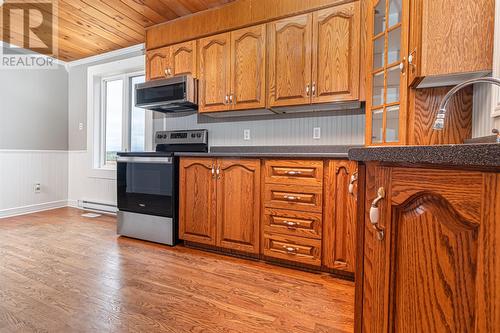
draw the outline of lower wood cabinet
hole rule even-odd
[[[181,158],[180,165],[180,177],[179,237],[183,240],[256,254],[259,253],[260,193],[260,160],[241,159]]]
[[[364,259],[359,281],[356,285],[356,311],[363,316],[357,324],[356,332],[498,332],[500,325],[500,317],[498,309],[498,280],[500,268],[495,252],[500,247],[500,234],[498,224],[500,216],[500,173],[445,169],[447,170],[383,166],[374,162],[367,165],[366,174],[366,215],[364,219]]]
[[[323,226],[323,265],[328,268],[354,273],[356,252],[356,229],[358,198],[357,177],[358,167],[357,162],[342,160],[331,160],[326,162],[325,167],[324,195]]]

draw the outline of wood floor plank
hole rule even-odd
[[[178,246],[174,248],[116,236],[116,219],[110,215],[93,219],[81,217],[82,211],[66,208],[0,220],[0,332],[246,332],[352,332],[354,312],[354,284],[350,282],[336,279],[328,275],[304,272],[270,265],[262,262],[239,259]]]

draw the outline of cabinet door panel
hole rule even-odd
[[[359,75],[360,53],[360,6],[359,1],[347,4],[333,7],[314,13],[313,39],[314,45],[313,49],[312,84],[312,103],[318,103],[351,100],[356,100],[359,96]]]
[[[217,224],[218,234],[217,245],[221,247],[257,254],[259,253],[259,249],[260,193],[260,160],[228,160],[224,159],[219,161],[220,174],[217,183]]]
[[[165,47],[155,50],[147,51],[146,56],[146,79],[147,81],[166,78],[166,71],[166,67],[170,60],[170,51],[171,53],[170,47]]]
[[[205,38],[199,41],[199,51],[200,71],[199,75],[200,81],[200,112],[204,112],[225,111],[230,109],[229,99],[230,87],[230,34],[227,33]]]
[[[170,65],[172,76],[187,75],[192,75],[193,77],[197,77],[197,59],[196,41],[191,41],[179,44],[171,46],[171,54]]]
[[[284,106],[306,104],[310,104],[311,100],[310,94],[311,84],[311,72],[312,26],[312,14],[308,14],[278,21],[269,24],[269,98],[269,104],[271,107],[276,106]]]
[[[266,83],[265,79],[266,59],[266,29],[265,25],[260,25],[231,32],[231,78],[232,82],[231,86],[231,90],[233,101],[232,109],[249,109],[264,108],[266,103]]]
[[[179,194],[180,198],[179,217],[179,235],[180,239],[211,245],[216,245],[216,181],[213,177],[212,168],[215,164],[215,161],[211,159],[182,158],[180,162],[180,175]]]
[[[357,163],[352,161],[331,160],[333,161],[328,161],[324,187],[325,191],[324,226],[323,249],[323,262],[326,267],[354,273],[355,263],[356,239],[357,203],[357,187],[353,181],[353,194],[349,193],[349,186],[352,176],[357,173]]]
[[[373,164],[368,166],[366,193],[366,208],[370,206],[377,195],[376,191],[381,186],[386,189],[386,197],[379,202],[380,216],[378,225],[385,233],[381,238],[370,221],[367,208],[365,227],[363,295],[363,332],[412,331],[441,332],[475,332],[476,318],[483,316],[478,310],[479,303],[488,303],[481,294],[479,299],[477,291],[481,286],[478,273],[485,261],[479,254],[482,240],[488,230],[490,221],[480,216],[484,189],[482,173],[447,170],[392,168],[381,167]]]

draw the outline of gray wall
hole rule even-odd
[[[65,68],[61,66],[57,69],[43,70],[0,70],[0,149],[25,150],[68,150],[68,74]]]
[[[142,55],[142,50],[124,55],[118,56],[101,61],[97,61],[80,65],[69,67],[69,114],[68,118],[69,136],[69,150],[87,150],[87,68],[96,65],[115,61]],[[84,125],[80,131],[79,127],[80,122]]]

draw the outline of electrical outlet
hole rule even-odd
[[[313,130],[313,139],[318,140],[320,139],[321,135],[321,128],[319,127],[315,127]]]
[[[79,131],[82,131],[83,129],[83,124],[84,123],[80,122],[78,127]]]
[[[35,183],[34,186],[34,193],[40,193],[41,191],[41,184],[39,183]]]
[[[245,129],[244,132],[244,140],[247,141],[251,140],[250,131],[250,129]]]

